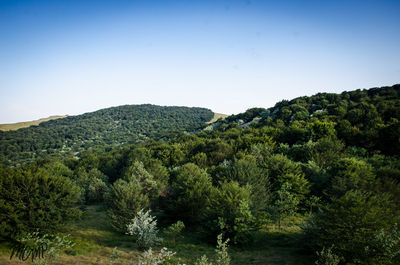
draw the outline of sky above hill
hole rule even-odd
[[[115,105],[148,103],[162,105],[196,106],[209,108],[216,112],[231,114],[242,112],[251,107],[272,107],[277,101],[320,92],[335,92],[396,84],[400,82],[400,1],[370,0],[348,1],[288,1],[248,0],[241,1],[199,0],[174,1],[166,0],[143,0],[139,1],[43,0],[0,0],[0,123],[6,123],[31,120],[58,114],[74,115]]]

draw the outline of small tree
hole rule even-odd
[[[224,241],[223,242],[222,236],[223,238],[223,234],[219,234],[217,238],[217,247],[216,251],[217,255],[216,262],[217,265],[229,265],[231,260],[228,251],[228,246],[229,238]]]
[[[275,203],[274,210],[275,216],[278,221],[279,231],[281,231],[281,221],[290,216],[294,214],[296,210],[299,203],[298,199],[290,192],[291,186],[290,184],[286,182],[282,186],[281,190],[277,190],[277,195],[278,197]]]
[[[228,246],[229,238],[224,241],[223,240],[223,235],[222,233],[217,236],[217,247],[215,251],[216,251],[216,260],[215,265],[229,265],[231,261],[231,259],[228,252]],[[213,265],[213,263],[209,261],[209,260],[206,255],[204,255],[200,257],[202,258],[197,259],[195,265]]]
[[[168,203],[168,207],[171,213],[170,214],[185,221],[186,224],[200,223],[205,213],[207,202],[209,196],[212,188],[212,183],[210,177],[205,170],[201,169],[196,165],[192,163],[188,163],[177,169],[177,175],[176,179],[171,186],[171,191],[170,202]]]
[[[142,208],[127,226],[127,234],[135,236],[138,247],[143,249],[149,247],[162,240],[162,239],[157,237],[158,230],[157,227],[157,222],[155,217],[151,216],[150,210],[144,212]]]
[[[129,182],[119,179],[112,185],[110,193],[107,201],[109,210],[108,209],[108,213],[112,221],[112,226],[118,231],[125,234],[127,225],[136,215],[140,209],[147,208],[149,205],[149,199],[147,194],[143,194],[142,186],[136,182],[131,181]]]
[[[181,232],[185,227],[184,223],[181,221],[177,221],[176,223],[171,225],[166,232],[166,234],[171,236],[173,239],[173,243],[175,246],[176,240],[176,238]]]
[[[250,190],[247,186],[241,187],[237,181],[226,182],[220,183],[220,188],[214,187],[211,198],[210,196],[208,211],[209,217],[208,230],[215,233],[215,235],[222,231],[226,232],[226,236],[231,238],[234,244],[243,244],[248,243],[251,239],[250,231],[255,229],[256,226],[254,217],[250,209]],[[224,223],[224,228],[216,231],[216,224],[219,219],[222,219]]]
[[[96,168],[93,168],[89,170],[82,167],[78,167],[75,171],[73,178],[78,185],[82,191],[82,200],[86,203],[96,203],[104,201],[104,195],[108,192],[108,188],[107,184],[109,178]]]
[[[347,191],[354,190],[370,190],[369,186],[370,187],[373,185],[375,178],[372,167],[364,161],[352,157],[350,158],[343,158],[336,162],[331,168],[330,173],[333,177],[331,181],[332,182],[330,192],[331,197],[339,198],[344,195]]]

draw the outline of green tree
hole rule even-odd
[[[377,260],[377,256],[373,250],[376,249],[377,236],[377,232],[382,231],[385,233],[390,233],[393,227],[399,220],[400,215],[389,195],[384,193],[376,195],[365,191],[351,190],[341,197],[333,200],[331,204],[322,207],[322,211],[315,215],[311,220],[311,225],[307,226],[306,231],[310,237],[308,241],[316,243],[320,248],[334,244],[336,253],[344,258],[345,264],[382,264]]]
[[[301,202],[309,192],[309,184],[299,164],[290,160],[290,159],[283,155],[279,154],[268,157],[265,161],[260,164],[260,167],[264,168],[268,173],[269,178],[271,182],[272,190],[274,192],[279,191],[285,182],[290,183],[290,192],[297,197],[298,201]]]
[[[96,168],[88,169],[84,167],[80,166],[75,172],[74,179],[77,184],[81,189],[82,201],[88,203],[94,203],[103,202],[105,194],[107,193],[109,189],[107,184],[109,178]]]
[[[266,171],[258,167],[256,163],[243,160],[239,160],[230,164],[217,174],[220,182],[228,181],[234,181],[238,182],[240,186],[246,186],[250,191],[250,205],[252,212],[260,221],[264,221],[267,212],[267,208],[272,198],[270,183],[268,175]]]
[[[176,178],[171,187],[171,194],[169,198],[169,208],[172,215],[190,224],[199,223],[204,216],[204,212],[206,208],[208,198],[210,194],[212,186],[211,179],[205,170],[201,169],[196,165],[192,163],[188,163],[177,169],[176,174]]]
[[[69,179],[65,177],[51,174],[45,169],[34,166],[12,170],[0,170],[0,235],[4,237],[12,238],[23,232],[33,232],[38,230],[41,233],[52,233],[69,221],[74,219],[79,216],[79,211],[76,207],[79,197],[79,188]]]
[[[151,199],[155,199],[158,195],[159,186],[153,175],[150,174],[145,168],[142,162],[138,161],[135,161],[128,169],[126,173],[125,172],[124,180],[125,180],[129,182],[134,182],[142,188],[142,192],[147,194]]]
[[[255,230],[256,226],[255,219],[250,209],[251,201],[250,197],[251,190],[247,187],[241,187],[238,182],[234,181],[220,183],[220,188],[215,187],[209,201],[207,215],[209,220],[208,227],[209,231],[218,233],[221,231],[215,231],[218,223],[222,220],[224,224],[224,229],[227,237],[232,238],[234,244],[246,244],[251,240],[250,231]]]
[[[332,178],[331,191],[330,189],[331,196],[341,197],[343,195],[348,191],[352,189],[356,189],[369,190],[372,185],[373,185],[375,177],[373,173],[372,167],[365,162],[352,157],[353,158],[345,158],[341,159],[335,163],[330,171]]]
[[[312,135],[312,141],[316,141],[322,138],[331,138],[336,136],[335,125],[335,123],[326,121],[314,120],[309,126],[311,127]]]
[[[207,165],[207,155],[205,153],[201,152],[199,153],[198,153],[192,157],[192,161],[197,165],[202,168],[205,168]]]
[[[339,159],[343,153],[344,145],[341,141],[335,138],[322,138],[313,144],[311,152],[312,152],[311,159],[313,161],[321,168],[325,168],[331,165]]]
[[[128,182],[122,179],[119,179],[112,185],[110,193],[107,199],[108,209],[108,213],[112,221],[112,225],[118,232],[125,233],[128,224],[136,215],[141,209],[145,209],[149,207],[149,199],[147,194],[143,193],[143,188],[138,182],[130,181]]]
[[[285,182],[282,186],[280,190],[277,191],[277,198],[273,207],[273,213],[275,218],[278,222],[278,227],[280,232],[281,230],[281,222],[286,218],[293,215],[296,212],[299,201],[297,197],[292,193],[290,192],[291,188],[291,186],[289,183]]]

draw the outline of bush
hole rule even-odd
[[[136,242],[139,248],[143,249],[151,246],[156,243],[161,241],[161,239],[157,237],[158,230],[157,227],[157,222],[155,217],[151,216],[150,210],[144,212],[142,208],[127,226],[127,234],[130,235],[135,236]]]
[[[216,264],[221,265],[229,265],[231,260],[228,251],[228,245],[229,239],[223,241],[222,237],[224,236],[221,234],[219,234],[217,238],[217,245],[216,254],[217,252]]]
[[[143,258],[139,259],[138,265],[157,265],[162,263],[166,260],[170,259],[175,253],[172,252],[167,250],[167,248],[162,248],[160,252],[159,253],[153,252],[151,248],[144,252]]]
[[[171,225],[166,232],[166,234],[171,236],[173,239],[173,244],[175,244],[176,240],[176,238],[181,232],[185,227],[184,223],[181,221],[177,221],[177,222]]]
[[[87,203],[96,203],[104,201],[104,195],[108,192],[108,188],[107,184],[108,182],[108,178],[102,172],[95,168],[88,170],[82,167],[76,170],[75,181],[82,189],[82,200]]]
[[[215,251],[216,251],[216,261],[215,265],[229,265],[231,260],[231,259],[228,252],[228,245],[229,239],[223,241],[223,235],[222,233],[217,236],[217,247]],[[206,255],[203,255],[202,257],[196,260],[195,265],[213,265],[213,263],[208,259]]]
[[[318,260],[314,263],[317,265],[336,265],[340,263],[341,258],[336,255],[332,252],[333,246],[330,246],[332,247],[326,249],[324,246],[321,251],[316,253],[318,257]]]
[[[42,235],[38,232],[33,232],[31,233],[26,233],[22,235],[16,239],[16,244],[14,245],[10,259],[14,257],[18,258],[21,260],[26,260],[30,258],[34,264],[46,264],[46,260],[53,260],[57,258],[62,250],[73,247],[74,243],[68,239],[69,235],[65,236],[51,235],[46,234]]]
[[[16,238],[19,234],[40,231],[40,233],[53,233],[65,223],[79,216],[79,211],[76,206],[80,196],[79,189],[72,181],[65,177],[55,175],[51,175],[46,169],[33,167],[15,170],[3,170],[0,174],[0,236],[7,238]]]
[[[400,217],[395,205],[388,194],[384,194],[374,195],[368,192],[356,191],[349,191],[343,197],[336,199],[329,205],[322,207],[322,211],[314,216],[311,220],[311,224],[306,230],[308,235],[311,236],[307,241],[316,243],[320,249],[324,246],[335,244],[335,251],[338,255],[343,257],[346,263],[367,264],[391,264],[382,262],[382,260],[387,260],[394,253],[399,249],[399,238],[395,238],[397,230],[392,228],[396,226]]]
[[[201,256],[201,258],[197,259],[195,263],[195,265],[213,265],[208,259],[206,255],[202,255],[204,256]]]

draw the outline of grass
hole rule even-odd
[[[68,117],[65,115],[62,116],[51,116],[47,118],[43,118],[38,120],[33,121],[23,122],[8,124],[0,124],[0,131],[4,131],[17,130],[21,128],[24,128],[29,127],[34,125],[38,125],[42,122]]]
[[[65,229],[65,233],[71,235],[70,239],[75,243],[74,247],[65,251],[58,259],[50,262],[50,264],[135,264],[142,253],[137,248],[132,237],[115,232],[110,225],[110,221],[102,205],[87,206],[81,219]],[[311,256],[303,251],[298,241],[301,235],[299,228],[293,228],[279,232],[272,226],[262,231],[258,232],[254,234],[254,240],[251,245],[243,247],[229,246],[229,253],[232,259],[232,265],[238,265],[285,264],[289,265],[300,264],[308,265],[314,264]],[[169,264],[192,264],[205,253],[212,260],[215,255],[215,246],[202,241],[199,234],[184,230],[181,236],[177,237],[175,244],[171,238],[165,237],[162,245],[177,253]],[[14,259],[9,261],[9,245],[4,243],[0,245],[0,264],[31,264],[31,262],[22,262]],[[120,257],[111,263],[111,258],[115,246]],[[158,250],[161,246],[154,248]],[[160,236],[163,237],[162,231]]]
[[[221,118],[222,119],[226,119],[224,118],[228,117],[228,115],[219,113],[214,113],[214,117],[208,122],[206,122],[206,124],[210,124],[215,122]]]

